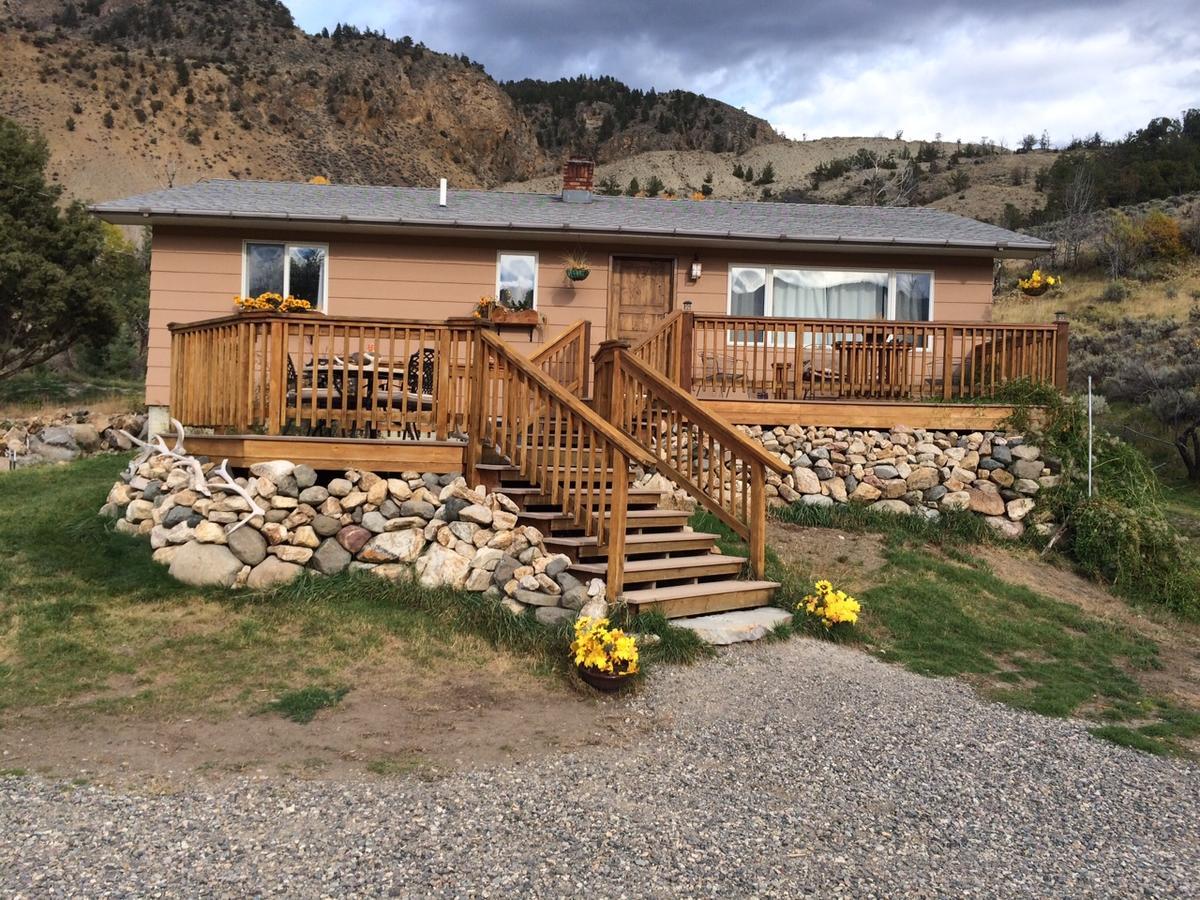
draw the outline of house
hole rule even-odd
[[[553,339],[574,321],[590,322],[592,342],[645,336],[673,311],[775,318],[974,323],[990,321],[994,261],[998,258],[1033,258],[1052,249],[1047,242],[934,209],[675,200],[598,196],[592,191],[593,164],[575,159],[566,163],[561,194],[215,180],[98,204],[92,209],[108,222],[153,226],[149,355],[145,398],[152,407],[169,403],[170,341],[168,326],[233,313],[232,297],[271,290],[303,297],[328,316],[442,320],[471,315],[480,296],[527,297],[542,323],[534,329],[504,328],[505,338],[527,349]],[[586,254],[592,270],[585,281],[569,281],[562,258],[575,250]],[[741,380],[737,372],[715,371],[714,378]]]
[[[933,209],[848,207],[596,196],[591,162],[571,159],[565,166],[562,192],[554,195],[344,185],[211,181],[100,204],[93,211],[114,224],[153,226],[147,401],[165,425],[167,411],[189,429],[189,448],[238,467],[281,457],[331,471],[353,466],[380,472],[462,472],[517,499],[523,520],[543,530],[581,576],[604,575],[610,601],[622,596],[631,607],[680,616],[766,604],[778,585],[764,580],[767,482],[792,477],[792,468],[734,426],[800,424],[878,428],[896,425],[972,430],[994,428],[1011,410],[997,401],[1004,386],[1019,379],[1065,386],[1067,323],[991,324],[993,261],[1003,257],[1033,258],[1052,249],[1046,242]],[[748,560],[711,553],[717,536],[688,530],[686,513],[658,508],[658,494],[632,483],[636,472],[658,472],[748,541]],[[265,292],[295,295],[311,302],[317,314],[238,313],[233,298]],[[480,320],[473,315],[482,296],[497,297],[510,312]],[[586,279],[568,278],[566,255],[589,260]]]

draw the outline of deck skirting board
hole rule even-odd
[[[886,429],[898,425],[919,428],[943,430],[994,430],[1014,412],[1011,405],[983,404],[816,400],[766,400],[703,398],[703,405],[734,424],[770,426],[791,425]]]
[[[284,459],[300,464],[307,464],[318,470],[340,470],[358,468],[379,473],[410,471],[444,473],[463,472],[465,443],[450,441],[410,441],[247,435],[212,435],[192,434],[185,439],[188,452],[215,460],[228,459],[231,466],[242,468],[268,460]]]

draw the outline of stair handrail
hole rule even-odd
[[[690,390],[692,375],[692,337],[694,326],[694,313],[687,310],[674,310],[659,322],[658,327],[641,340],[631,344],[628,353],[664,375],[676,384]]]
[[[605,343],[597,357],[597,402],[611,422],[655,455],[654,468],[671,479],[748,542],[751,568],[756,578],[764,578],[766,541],[766,471],[790,475],[791,468],[718,415],[713,413],[664,375],[639,359],[620,341]]]
[[[568,326],[558,337],[541,347],[529,357],[531,363],[579,397],[586,397],[588,393],[591,355],[591,321],[583,318]],[[565,381],[557,375],[555,369],[561,366],[573,367],[576,376],[569,381]]]
[[[524,478],[541,486],[556,506],[607,551],[606,594],[610,602],[618,601],[623,587],[629,467],[633,463],[652,469],[656,458],[498,336],[480,330],[473,359],[472,388],[465,462],[470,473],[481,460],[484,446],[490,446],[516,466]],[[611,492],[604,488],[611,480]]]

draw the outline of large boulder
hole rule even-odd
[[[340,572],[347,568],[351,561],[352,557],[334,538],[326,538],[314,553],[309,563],[310,567],[323,574],[330,575]]]
[[[226,543],[230,551],[242,562],[247,565],[256,566],[264,560],[267,555],[267,541],[258,531],[249,526],[242,526],[226,536]]]
[[[410,529],[403,531],[386,532],[373,536],[358,553],[358,558],[367,562],[383,563],[400,562],[412,562],[417,560],[425,546],[425,539],[423,531],[418,529]],[[464,580],[465,576],[466,561],[464,558]]]
[[[251,570],[246,583],[251,589],[264,589],[292,581],[303,573],[304,567],[298,564],[282,560],[275,556],[268,556]]]
[[[821,483],[815,472],[808,468],[798,467],[793,470],[793,476],[795,483],[795,489],[799,494],[814,495],[822,494]]]
[[[68,428],[61,426],[51,426],[44,429],[40,432],[29,437],[29,448],[31,453],[51,461],[68,461],[77,458],[81,452],[79,447]]]
[[[430,546],[427,552],[416,561],[416,570],[421,586],[433,588],[445,586],[461,589],[465,586],[470,570],[470,561],[462,555],[437,543]],[[403,534],[403,532],[395,532],[389,534]]]
[[[179,546],[171,560],[169,574],[178,581],[197,586],[210,586],[214,585],[229,587],[233,585],[243,564],[226,546],[218,544],[206,544],[193,541]]]
[[[285,460],[274,460],[255,464],[250,467],[251,474],[260,477],[266,478],[277,486],[283,478],[292,474],[296,466],[292,462]]]
[[[101,440],[100,435],[95,426],[89,423],[71,423],[64,426],[78,447],[85,452],[96,451],[100,446]]]
[[[1005,504],[1003,498],[993,490],[985,490],[969,487],[964,491],[968,496],[968,507],[971,511],[988,516],[999,516],[1005,514]]]

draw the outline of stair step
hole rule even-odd
[[[686,511],[651,509],[627,509],[626,514],[626,529],[681,527],[687,523],[689,515]],[[579,527],[572,517],[558,510],[542,511],[522,510],[519,514],[520,518],[528,523],[547,525],[551,531],[558,530],[569,530]],[[605,517],[611,520],[611,511]]]
[[[656,507],[662,496],[657,490],[641,488],[629,488],[627,495],[629,507]],[[526,506],[549,505],[554,505],[551,495],[544,492],[539,488],[518,488],[523,494]],[[497,489],[504,493],[508,493],[514,489],[505,484]],[[605,495],[611,495],[611,488],[604,488]]]
[[[624,592],[623,597],[633,613],[658,612],[669,619],[737,609],[746,609],[768,605],[779,586],[777,582],[728,580],[723,581],[630,590]]]
[[[642,554],[664,554],[707,553],[716,541],[717,535],[699,532],[657,532],[626,535],[625,548],[627,556]],[[576,536],[550,535],[545,538],[546,549],[565,554],[575,561],[590,559],[607,559],[607,552],[598,546],[597,538],[593,536]]]
[[[623,567],[625,584],[629,585],[723,576],[737,576],[746,562],[746,558],[716,554],[705,554],[678,558],[652,558],[627,561]],[[607,562],[578,563],[571,566],[570,571],[586,578],[606,576]]]

